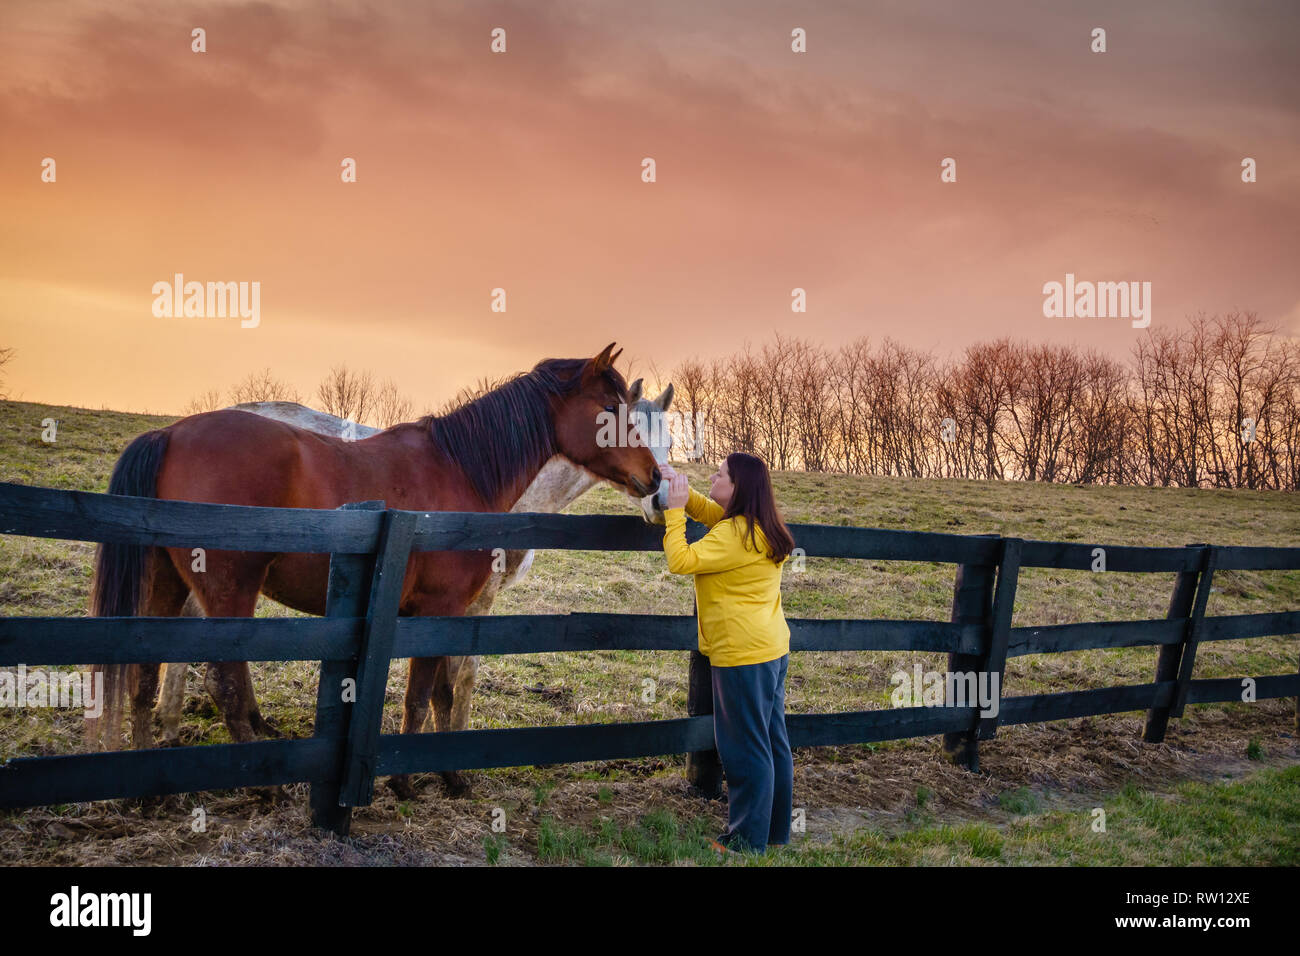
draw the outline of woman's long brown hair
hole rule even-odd
[[[749,521],[749,537],[755,551],[759,551],[754,532],[755,525],[761,528],[772,550],[768,556],[779,565],[794,549],[793,537],[777,509],[768,469],[761,459],[745,452],[734,452],[727,457],[726,464],[735,491],[724,512],[724,518],[742,516]]]

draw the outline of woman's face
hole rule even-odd
[[[734,492],[734,488],[727,467],[727,462],[724,458],[718,469],[711,477],[711,483],[710,498],[725,509],[728,505]]]

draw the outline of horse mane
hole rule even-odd
[[[532,369],[491,385],[484,383],[472,393],[461,392],[461,403],[447,411],[421,419],[435,448],[452,464],[462,470],[485,505],[495,501],[526,471],[537,471],[558,451],[550,399],[569,396],[580,388],[586,359],[545,359]],[[627,401],[627,386],[612,365],[601,374],[622,401]]]

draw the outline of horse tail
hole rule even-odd
[[[97,546],[91,601],[91,615],[103,617],[128,617],[140,614],[152,546],[106,542]],[[154,430],[140,435],[129,444],[116,463],[110,479],[108,494],[155,498],[157,479],[167,447],[169,435],[168,430]],[[117,663],[92,666],[92,679],[102,673],[102,710],[99,718],[87,718],[86,739],[90,746],[97,747],[101,738],[105,749],[117,750],[120,740],[123,697],[126,689],[128,664]]]

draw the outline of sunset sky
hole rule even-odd
[[[3,382],[13,399],[177,414],[189,399],[266,366],[308,396],[329,366],[342,362],[392,378],[423,410],[479,379],[527,368],[542,357],[591,355],[617,339],[635,374],[770,341],[774,330],[832,345],[866,334],[948,354],[997,335],[1129,352],[1140,333],[1125,318],[1044,318],[1042,285],[1074,273],[1079,280],[1152,282],[1152,328],[1180,325],[1189,312],[1251,309],[1294,336],[1300,329],[1300,4],[1239,2],[991,3],[978,0],[828,3],[619,3],[83,2],[0,0],[0,345],[17,349]],[[260,325],[241,329],[238,318],[154,317],[152,286],[178,273],[190,280],[260,282]],[[791,313],[792,288],[807,290],[808,313]],[[1092,28],[1106,28],[1107,53],[1090,52]],[[340,181],[342,158],[357,159],[357,183]],[[1257,160],[1258,183],[1241,182],[1242,158]],[[507,53],[490,52],[492,28],[506,29]],[[957,160],[957,182],[940,182],[942,158]],[[807,30],[807,53],[791,52],[793,28]],[[207,52],[191,52],[192,28],[206,29]],[[490,311],[495,287],[506,289],[508,312]],[[643,157],[656,160],[657,182],[641,182]],[[56,160],[57,182],[41,182],[43,158]]]

